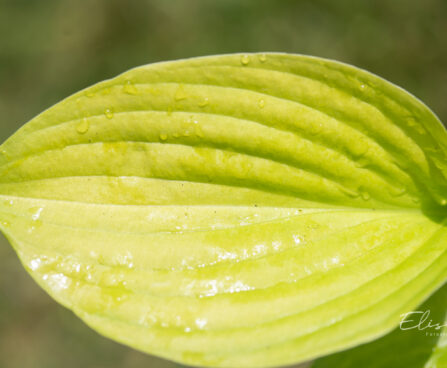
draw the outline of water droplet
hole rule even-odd
[[[350,148],[351,153],[357,158],[360,158],[366,155],[366,154],[369,150],[367,143],[360,139],[354,141],[353,142]]]
[[[361,84],[360,87],[361,90],[364,90],[366,88],[365,84]]]
[[[184,90],[184,87],[181,85],[179,85],[176,91],[175,96],[175,100],[178,101],[186,99],[188,97]]]
[[[209,99],[210,98],[206,97],[200,102],[199,102],[198,106],[200,107],[204,107],[208,105],[209,103]]]
[[[339,256],[335,256],[331,258],[332,263],[334,264],[338,264],[340,261]]]
[[[124,254],[118,254],[115,258],[115,262],[120,265],[123,266],[130,268],[133,268],[134,266],[132,253],[128,252]]]
[[[426,133],[425,129],[420,125],[417,125],[416,127],[416,131],[421,135],[425,135]]]
[[[127,80],[124,85],[123,87],[123,91],[127,94],[133,95],[137,95],[138,93],[138,89],[134,86],[130,80]]]
[[[77,124],[76,129],[76,131],[80,134],[84,134],[88,132],[90,125],[89,121],[85,118],[84,118]]]
[[[160,140],[164,141],[168,139],[168,135],[165,133],[161,133],[160,136]]]
[[[94,92],[90,91],[86,93],[86,96],[90,98],[94,97],[95,96]]]
[[[59,274],[55,274],[49,275],[48,279],[46,280],[49,285],[51,289],[58,291],[65,290],[63,289],[68,289],[71,283],[71,281],[68,277],[61,273],[57,273]]]
[[[246,284],[241,281],[237,281],[232,284],[226,289],[226,292],[233,293],[237,293],[245,291],[253,290],[255,288],[248,285]]]
[[[261,109],[265,107],[265,101],[262,99],[261,99],[258,101],[258,105]]]
[[[265,254],[267,252],[267,248],[266,245],[262,244],[258,244],[254,246],[252,250],[252,254],[253,256],[257,256],[263,254]]]
[[[207,319],[197,318],[195,322],[197,327],[200,329],[204,329],[208,322]]]
[[[29,268],[30,266],[31,270],[36,271],[39,267],[40,269],[41,263],[42,265],[42,260],[39,258],[38,258],[31,260],[31,262],[29,264]]]
[[[32,220],[35,221],[39,220],[42,212],[43,210],[43,208],[42,207],[38,209],[37,212],[32,215]]]
[[[389,190],[389,193],[394,197],[399,197],[405,194],[406,192],[406,188],[404,187],[399,188],[393,187],[392,186]]]
[[[104,113],[107,118],[108,119],[112,119],[114,115],[112,110],[110,109],[106,109]]]
[[[263,63],[267,60],[267,58],[266,54],[259,54],[259,55],[258,57],[260,62]]]
[[[301,239],[299,235],[294,234],[293,237],[293,239],[296,245],[300,244],[301,243]]]
[[[413,118],[408,118],[407,122],[410,127],[413,127],[417,125],[417,123],[415,119]]]
[[[245,66],[249,64],[250,60],[250,59],[249,55],[245,55],[241,56],[241,64]]]
[[[339,189],[343,195],[346,195],[351,198],[357,198],[361,195],[359,193],[348,188],[340,186]]]
[[[309,130],[310,134],[315,135],[316,135],[320,134],[323,130],[323,124],[318,122],[314,122],[310,124],[309,125]]]
[[[370,195],[367,191],[362,190],[361,192],[360,190],[360,195],[362,199],[366,201],[370,200],[371,196]]]
[[[281,248],[282,244],[281,241],[273,241],[272,244],[273,249],[276,251],[277,251]]]

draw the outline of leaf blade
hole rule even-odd
[[[418,305],[446,280],[444,212],[446,133],[435,116],[413,96],[370,74],[339,63],[295,55],[269,54],[266,60],[257,56],[228,55],[157,64],[138,68],[76,94],[37,116],[0,147],[0,224],[27,269],[44,289],[101,333],[142,350],[189,364],[208,366],[271,366],[307,360],[375,338],[394,327],[405,308]],[[367,323],[377,313],[388,316],[378,324]]]

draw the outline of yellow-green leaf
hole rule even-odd
[[[312,364],[311,368],[387,368],[394,367],[417,368],[443,368],[447,366],[447,317],[446,313],[447,297],[447,284],[433,295],[422,305],[414,310],[408,311],[402,315],[401,323],[393,332],[379,339],[364,345],[322,358]]]
[[[447,133],[433,113],[416,98],[380,78],[350,66],[318,58],[280,54],[249,54],[200,58],[142,66],[73,95],[34,118],[0,147],[0,226],[31,275],[49,294],[102,334],[146,352],[191,365],[225,367],[264,367],[300,362],[363,343],[385,334],[399,323],[401,313],[417,306],[445,281],[447,275],[446,186]]]

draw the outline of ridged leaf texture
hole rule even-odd
[[[447,275],[446,186],[447,164],[447,133],[435,115],[419,100],[383,79],[348,65],[312,57],[282,54],[248,54],[198,58],[143,66],[93,86],[66,99],[31,120],[0,147],[0,228],[10,241],[27,270],[50,295],[100,333],[142,351],[190,365],[216,367],[268,367],[305,361],[379,338],[397,326],[401,315],[417,307],[443,284]]]
[[[442,368],[447,367],[447,317],[446,313],[447,297],[447,285],[445,285],[428,300],[414,311],[410,311],[402,316],[402,323],[391,333],[379,339],[367,344],[319,359],[312,364],[312,368],[387,368],[394,367],[417,368]]]

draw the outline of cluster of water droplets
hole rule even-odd
[[[251,57],[253,56],[254,58],[254,55],[251,55],[245,54],[240,56],[240,61],[243,67],[244,66],[248,66],[252,61]],[[265,54],[256,54],[257,58],[260,63],[265,63],[267,60],[267,55]]]
[[[106,95],[111,93],[111,88],[106,88],[98,92],[90,91],[86,92],[85,96],[77,98],[76,103],[81,114],[84,115],[77,123],[75,126],[77,133],[81,135],[85,135],[89,130],[91,126],[88,115],[84,110],[84,98],[95,98],[98,94],[102,95]],[[122,86],[122,90],[124,94],[135,96],[140,95],[140,90],[134,84],[131,80],[126,80]],[[112,107],[106,107],[103,112],[104,116],[109,120],[114,119],[114,112]]]

